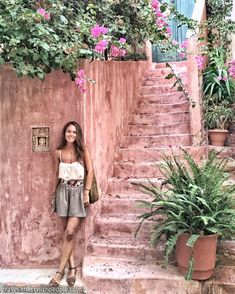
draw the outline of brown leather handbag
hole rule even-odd
[[[96,178],[94,173],[92,185],[90,190],[89,193],[89,203],[92,204],[94,203],[99,199],[99,195],[97,183]]]
[[[93,180],[91,188],[89,192],[89,203],[92,204],[96,202],[99,198],[99,195],[97,183],[95,173],[93,176]],[[85,167],[84,185],[86,183],[87,171]]]

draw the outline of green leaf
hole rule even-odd
[[[67,19],[64,15],[60,15],[60,17],[61,21],[65,24],[68,24],[68,20]]]
[[[50,48],[48,44],[46,43],[40,43],[40,47],[41,47],[47,51],[50,51]]]

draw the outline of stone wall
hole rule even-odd
[[[1,139],[0,156],[1,215],[0,224],[0,237],[1,241],[0,254],[0,267],[34,267],[55,265],[58,261],[62,242],[62,226],[58,217],[50,213],[50,200],[53,182],[52,171],[52,155],[58,144],[63,125],[70,120],[76,120],[84,127],[85,141],[91,151],[97,178],[101,193],[104,193],[107,185],[107,179],[112,173],[112,165],[115,155],[115,149],[127,127],[129,113],[133,110],[137,97],[138,82],[143,72],[148,66],[148,62],[116,62],[112,61],[102,62],[97,61],[90,63],[86,60],[83,64],[88,76],[96,81],[95,85],[89,83],[87,93],[82,96],[68,75],[58,71],[50,73],[43,82],[37,79],[17,78],[15,73],[8,64],[0,67],[0,135]],[[79,262],[85,251],[87,237],[93,233],[95,216],[99,213],[99,202],[89,209],[88,217],[79,230],[76,251]],[[32,152],[32,127],[46,127],[50,127],[50,150],[46,152]]]

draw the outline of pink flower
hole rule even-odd
[[[87,88],[82,88],[79,90],[83,93],[85,93],[87,90]]]
[[[125,49],[119,48],[113,45],[111,47],[111,56],[114,57],[122,57],[126,55],[127,53]]]
[[[171,35],[171,28],[169,27],[167,27],[166,30],[167,33]]]
[[[179,56],[181,57],[179,58],[185,58],[186,57],[186,53],[184,52],[180,52]]]
[[[96,25],[96,26],[91,29],[91,34],[93,38],[97,38],[101,35],[106,34],[108,32],[108,28],[101,26]]]
[[[50,12],[47,13],[45,9],[43,8],[39,8],[37,11],[40,15],[44,17],[44,19],[49,21],[51,17]]]
[[[95,51],[102,54],[107,47],[108,43],[108,41],[104,39],[104,40],[99,41],[95,47]]]
[[[85,73],[84,69],[82,69],[78,71],[77,74],[78,77],[83,78],[85,77]]]
[[[40,15],[44,16],[44,15],[46,12],[47,11],[43,8],[39,8],[37,11]]]
[[[195,57],[197,65],[199,70],[202,70],[204,66],[204,60],[203,56],[199,55],[198,55]]]
[[[163,15],[161,11],[159,9],[156,13],[156,16],[159,17],[163,17]]]
[[[224,80],[222,81],[227,81],[228,79],[227,75],[226,77],[225,75],[222,79]]]
[[[228,71],[230,76],[235,79],[235,59],[233,60],[229,63],[229,67]]]
[[[119,39],[119,41],[120,43],[125,44],[126,43],[126,39],[122,37]]]
[[[187,49],[188,45],[188,41],[186,38],[185,42],[184,40],[180,46],[182,49]]]
[[[85,87],[86,82],[86,78],[85,73],[83,69],[82,69],[78,71],[76,76],[75,81],[76,84],[80,90],[80,92],[84,93],[88,90]]]
[[[223,77],[219,76],[218,75],[217,80],[221,81],[223,79],[221,78]]]
[[[179,44],[178,41],[174,40],[173,39],[172,44],[175,46]]]
[[[151,5],[154,10],[158,8],[159,6],[159,1],[157,0],[152,0],[152,1]]]
[[[119,57],[119,48],[113,45],[111,45],[111,56],[114,57]]]
[[[127,53],[125,49],[120,49],[119,52],[120,56],[124,57]]]

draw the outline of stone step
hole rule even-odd
[[[0,293],[62,293],[69,293],[71,288],[69,288],[65,278],[62,281],[59,288],[57,290],[48,287],[48,283],[53,277],[58,269],[58,268],[52,266],[51,268],[40,268],[40,265],[39,268],[10,268],[6,269],[2,268],[0,270]],[[81,279],[81,268],[78,268],[77,279],[73,289],[73,293],[82,294],[86,294],[87,292],[84,284]],[[65,275],[67,275],[67,269]]]
[[[135,114],[152,114],[161,113],[180,112],[188,112],[189,110],[189,103],[186,101],[182,101],[182,102],[171,104],[162,103],[146,104],[139,104],[134,113]]]
[[[170,147],[175,146],[173,147],[180,146],[190,146],[191,144],[191,135],[189,134],[176,134],[172,135],[168,135],[148,136],[125,136],[122,143],[120,147],[122,148],[127,147],[139,148],[144,147],[144,148],[155,147]]]
[[[176,80],[175,78],[167,79],[163,77],[150,77],[152,76],[143,78],[141,85],[142,86],[152,86],[160,84],[162,85],[165,84],[174,84]],[[186,84],[187,84],[188,80],[187,75],[187,73],[182,73],[180,77],[183,83]]]
[[[163,93],[168,93],[177,91],[177,86],[175,87],[174,88],[172,83],[165,84],[161,83],[162,84],[151,86],[141,86],[140,89],[140,94],[143,95],[155,95]],[[187,84],[184,84],[184,88],[187,89]]]
[[[139,104],[150,104],[152,105],[156,103],[167,104],[173,104],[183,102],[188,102],[188,100],[182,92],[173,92],[171,93],[162,94],[152,95],[140,95],[138,101]]]
[[[144,73],[143,78],[150,77],[161,77],[163,78],[172,72],[170,68],[153,68],[148,70]],[[182,66],[177,66],[174,71],[178,74],[185,74],[187,71],[186,67]]]
[[[119,178],[113,177],[108,179],[107,195],[108,194],[117,196],[123,194],[133,196],[134,194],[136,198],[137,194],[139,196],[143,195],[143,192],[141,192],[139,187],[131,183],[143,183],[148,184],[148,181],[145,176],[145,178],[130,178],[129,176],[124,179],[125,178]],[[149,178],[150,181],[156,185],[160,187],[163,181],[163,177],[159,178]]]
[[[149,125],[156,125],[172,124],[184,122],[189,122],[189,112],[174,112],[170,113],[166,113],[150,114],[133,114],[131,118],[131,124],[142,125],[140,124]]]
[[[100,215],[100,216],[96,221],[95,225],[95,229],[96,235],[100,236],[101,237],[134,237],[140,221],[138,218],[139,214],[133,215],[135,214],[122,215],[124,214],[120,215]],[[147,220],[142,225],[138,233],[138,237],[141,238],[149,238],[150,233],[153,227],[153,226],[157,224],[157,223],[156,219],[155,221]]]
[[[87,254],[94,256],[108,256],[118,258],[124,258],[143,259],[148,260],[155,259],[153,260],[163,261],[164,249],[164,241],[159,242],[156,247],[152,247],[148,239],[143,239],[131,237],[128,238],[112,237],[101,238],[96,236],[94,236],[89,239],[88,243]]]
[[[138,163],[126,162],[119,162],[114,164],[113,175],[113,176],[121,178],[125,178],[127,175],[132,177],[133,178],[139,178],[148,177],[152,178],[163,177],[158,167],[161,163],[162,162],[155,162],[157,163],[149,162]]]
[[[190,133],[190,122],[188,121],[189,122],[185,122],[170,124],[158,125],[152,126],[154,125],[138,125],[130,124],[128,127],[128,134],[131,136],[138,136],[165,135],[186,133]]]
[[[185,67],[187,71],[187,59],[186,61],[182,61],[168,62],[168,64],[170,64],[173,68],[184,67]],[[162,62],[164,63],[156,63],[154,64],[154,68],[167,68],[166,66],[166,62]]]
[[[167,294],[201,294],[201,286],[200,282],[194,281],[189,282],[180,274],[177,271],[173,266],[163,267],[161,263],[157,263],[154,259],[152,261],[138,260],[123,258],[102,257],[94,256],[85,256],[83,264],[83,269],[82,273],[84,281],[88,288],[90,294]]]
[[[154,198],[149,195],[143,193],[138,195],[137,195],[133,191],[133,194],[129,195],[109,195],[103,196],[101,200],[102,202],[101,210],[101,214],[110,215],[121,214],[119,215],[126,214],[133,214],[138,215],[142,213],[146,212],[146,208],[143,208],[138,205],[138,201],[142,200],[146,201],[150,201]]]
[[[170,148],[168,147],[162,148],[157,147],[153,148],[121,148],[119,149],[117,161],[127,161],[134,162],[138,163],[148,161],[153,161],[153,162],[161,160],[163,154],[170,156],[174,154],[174,155],[182,157],[182,150],[178,147],[174,147]],[[182,147],[189,152],[196,160],[201,160],[199,159],[205,158],[207,152],[206,150],[207,146],[201,146],[197,147],[191,146]],[[223,147],[209,146],[209,150],[221,151],[220,156],[225,157],[234,157],[235,153],[235,148],[229,147]]]

